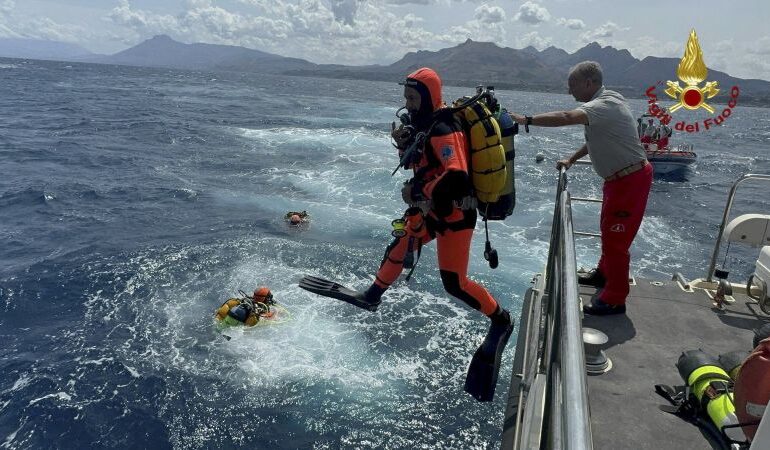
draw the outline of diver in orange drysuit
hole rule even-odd
[[[466,389],[480,401],[492,400],[501,353],[513,328],[509,312],[502,308],[486,289],[467,277],[471,241],[477,218],[475,206],[470,200],[472,185],[468,172],[468,154],[466,137],[452,111],[446,108],[442,100],[440,77],[430,68],[422,68],[410,74],[403,84],[409,125],[393,128],[392,135],[401,153],[411,145],[417,132],[428,134],[423,148],[412,161],[407,161],[405,167],[414,170],[414,177],[403,186],[402,197],[410,207],[406,212],[406,235],[397,237],[387,248],[373,284],[363,293],[352,291],[332,282],[315,277],[305,277],[300,283],[300,287],[319,294],[336,298],[372,311],[376,310],[386,289],[399,277],[408,254],[435,238],[437,246],[438,264],[443,285],[447,292],[490,318],[491,326],[484,342],[475,355],[466,382]],[[464,209],[462,204],[473,205]]]
[[[466,139],[461,126],[450,111],[442,113],[444,106],[441,94],[441,80],[434,70],[422,68],[409,75],[405,83],[406,107],[416,131],[430,131],[420,158],[409,166],[414,172],[414,176],[402,189],[402,198],[411,207],[407,214],[407,236],[397,238],[389,245],[368,298],[373,300],[393,283],[401,273],[411,237],[411,243],[424,244],[436,238],[439,270],[444,287],[448,293],[494,319],[510,322],[506,312],[501,308],[487,290],[467,277],[467,271],[471,241],[477,218],[475,206],[464,210],[459,206],[465,198],[470,196],[472,187],[468,172],[468,156]],[[403,147],[404,132],[403,127],[393,131],[395,141]],[[429,202],[427,214],[421,214],[415,209]],[[424,230],[419,229],[424,216]]]

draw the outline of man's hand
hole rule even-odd
[[[404,150],[407,146],[409,140],[411,139],[412,135],[411,131],[402,124],[397,128],[396,127],[395,122],[392,122],[391,136],[396,143],[397,148]]]
[[[523,115],[521,115],[513,113],[509,113],[510,116],[512,120],[513,120],[519,124],[524,125],[526,125],[526,117]]]
[[[568,158],[557,161],[556,167],[558,171],[562,166],[567,170],[573,165],[572,161]]]

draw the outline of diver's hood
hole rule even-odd
[[[421,68],[408,75],[406,80],[403,84],[417,90],[421,98],[421,105],[419,111],[410,111],[411,116],[417,116],[418,121],[428,120],[432,117],[433,112],[441,108],[443,104],[441,93],[442,83],[440,78],[436,72],[429,68]]]

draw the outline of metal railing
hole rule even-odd
[[[595,198],[581,197],[577,197],[571,196],[569,201],[573,202],[600,203],[598,204],[604,203],[602,199]],[[600,238],[601,234],[597,233],[577,231],[573,231],[573,236],[582,236],[587,237]],[[580,165],[589,166],[592,164],[590,160],[581,159],[576,161],[575,161],[574,165]]]
[[[758,174],[745,174],[736,181],[733,184],[729,193],[727,203],[723,215],[722,221],[719,230],[711,260],[707,271],[706,282],[713,282],[713,275],[720,248],[723,235],[732,206],[736,191],[739,185],[743,182],[750,179],[755,179],[767,181],[770,181],[770,175]]]
[[[546,283],[541,308],[534,308],[528,328],[533,337],[524,352],[537,352],[537,362],[526,367],[522,377],[522,398],[526,398],[525,404],[520,405],[518,417],[521,421],[514,440],[514,449],[546,448],[550,449],[589,450],[593,448],[588,402],[587,385],[581,323],[570,194],[566,189],[567,180],[566,171],[562,168],[559,175],[546,271]]]

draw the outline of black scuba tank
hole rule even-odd
[[[249,316],[251,312],[249,308],[244,304],[242,303],[232,308],[228,311],[228,315],[234,319],[240,322],[245,323]]]

